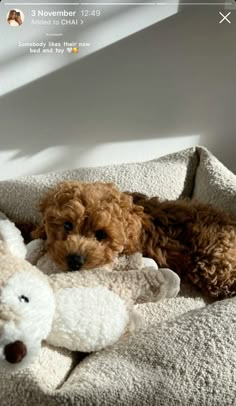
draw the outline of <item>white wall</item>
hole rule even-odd
[[[169,5],[168,0],[164,0],[165,6],[161,7],[151,4],[146,6],[140,5],[121,5],[114,0],[109,0],[110,5],[91,6],[87,7],[75,5],[65,6],[57,6],[47,5],[41,6],[40,2],[35,6],[25,5],[20,2],[10,6],[7,2],[0,4],[0,32],[2,40],[0,44],[1,78],[0,96],[4,95],[36,80],[44,76],[83,58],[131,35],[174,14],[178,11],[178,0],[173,5]],[[15,6],[24,16],[24,23],[19,28],[12,28],[6,21],[9,10]],[[45,53],[42,44],[50,41],[62,44],[62,54],[52,53]],[[46,17],[51,12],[73,13],[74,17],[70,18],[71,23],[78,21],[77,25],[55,25],[54,22],[68,21],[70,17]],[[100,16],[85,17],[80,13],[85,8],[94,12],[99,12]],[[79,46],[79,51],[76,55],[66,50],[73,47]],[[30,47],[39,52],[29,53],[29,47],[24,46],[28,43],[34,44]],[[34,23],[43,20],[44,25],[39,25]],[[64,47],[64,41],[72,45]],[[52,51],[51,44],[47,47]],[[46,16],[42,18],[42,11]],[[139,3],[143,0],[135,0]],[[48,21],[51,25],[45,25]]]
[[[236,56],[235,51],[236,15],[232,24],[218,24],[218,9],[213,7],[203,8],[182,8],[179,13],[97,52],[66,67],[3,96],[0,101],[0,178],[4,178],[74,167],[149,159],[170,152],[197,144],[205,145],[223,161],[231,169],[236,170],[235,157],[235,79]]]

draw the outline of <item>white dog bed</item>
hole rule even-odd
[[[31,405],[49,406],[60,405],[90,405],[115,406],[119,405],[174,406],[224,406],[235,405],[236,393],[236,299],[225,300],[208,305],[194,288],[185,286],[178,298],[164,300],[160,303],[139,305],[139,309],[145,316],[145,327],[132,336],[122,338],[115,346],[89,356],[78,364],[76,355],[67,351],[44,347],[40,358],[34,367],[14,376],[4,374],[0,375],[0,406]],[[211,202],[229,212],[236,214],[236,177],[205,149],[200,146],[144,163],[130,164],[97,168],[83,169],[0,182],[0,210],[15,221],[39,221],[40,217],[36,205],[40,196],[50,186],[63,179],[78,179],[84,181],[114,181],[122,190],[139,191],[152,195],[173,199],[182,196],[192,196],[206,202]]]

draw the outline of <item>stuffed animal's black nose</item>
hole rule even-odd
[[[4,349],[5,360],[6,359],[9,363],[13,363],[12,364],[21,362],[21,361],[25,356],[27,354],[27,350],[25,344],[21,341],[15,341],[15,342],[7,344]]]
[[[83,256],[76,254],[71,254],[67,256],[67,263],[69,267],[70,270],[73,271],[79,270],[84,263],[85,262],[85,258]]]

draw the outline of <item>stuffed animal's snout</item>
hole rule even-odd
[[[7,361],[12,364],[18,363],[22,361],[22,359],[26,356],[27,352],[27,349],[25,345],[22,341],[17,340],[15,342],[7,344],[4,349],[4,354],[6,361]]]
[[[29,366],[39,355],[42,341],[47,337],[51,329],[55,308],[55,301],[53,291],[46,277],[24,260],[18,260],[18,267],[22,269],[21,271],[15,271],[0,288],[0,369],[13,372]],[[0,257],[2,268],[3,266],[3,261]],[[7,260],[5,265],[7,270]]]

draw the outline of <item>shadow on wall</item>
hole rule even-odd
[[[235,100],[234,81],[236,61],[234,38],[236,33],[236,25],[224,26],[218,24],[218,16],[216,10],[211,7],[199,8],[187,7],[178,14],[46,77],[2,98],[1,103],[1,149],[21,151],[20,156],[34,157],[48,148],[68,146],[66,158],[59,154],[62,163],[61,168],[70,165],[72,155],[76,167],[80,160],[80,149],[78,155],[73,153],[75,146],[81,148],[82,157],[85,151],[89,154],[97,145],[110,143],[116,145],[123,142],[132,149],[132,141],[165,141],[170,144],[176,140],[176,149],[181,149],[189,146],[189,136],[195,134],[200,137],[192,139],[193,145],[201,143],[210,149],[231,169],[235,169],[234,157],[235,145],[235,115],[234,110]],[[136,160],[137,152],[137,145],[130,154],[131,160]],[[159,154],[150,146],[153,158]],[[114,147],[114,162],[118,152]],[[54,166],[46,165],[50,170],[54,170]],[[60,169],[57,161],[55,169]],[[178,136],[182,141],[178,145]],[[184,137],[188,142],[185,146]]]
[[[153,140],[145,140],[122,142],[115,142],[96,145],[92,144],[86,147],[80,146],[76,146],[72,147],[68,145],[47,148],[31,156],[20,150],[11,150],[0,153],[0,160],[1,164],[4,169],[0,173],[0,179],[6,179],[10,177],[22,176],[32,174],[37,174],[70,169],[81,167],[90,167],[126,163],[134,161],[140,161],[149,160],[179,150],[181,145],[185,148],[190,147],[199,143],[199,136],[188,136],[184,137],[177,137],[173,139],[167,139],[165,138]]]

